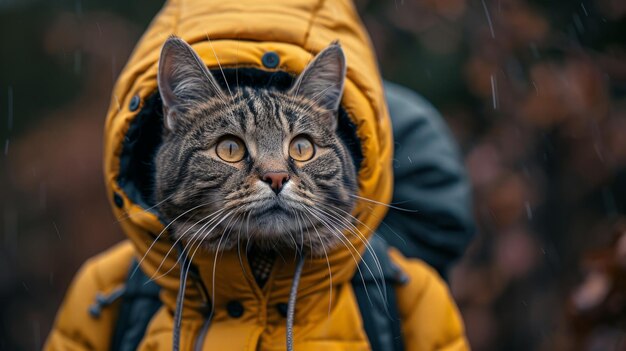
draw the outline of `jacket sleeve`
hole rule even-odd
[[[420,260],[404,258],[399,251],[391,248],[390,253],[392,260],[408,277],[407,283],[397,286],[396,293],[399,313],[402,324],[402,336],[406,351],[465,351],[470,349],[466,339],[462,319],[455,303],[444,281],[433,269]]]
[[[57,314],[54,324],[43,349],[49,351],[109,350],[111,336],[118,311],[118,301],[102,307],[99,315],[91,315],[90,310],[96,301],[97,296],[106,297],[124,284],[133,253],[132,248],[128,242],[124,242],[89,260],[84,264],[76,275]]]
[[[461,256],[474,234],[474,225],[471,207],[470,188],[458,150],[441,116],[430,104],[414,92],[395,84],[386,82],[384,86],[393,127],[394,145],[394,190],[392,202],[395,206],[409,211],[391,208],[377,232],[391,245],[399,249],[406,257],[416,257],[422,259],[432,266],[444,277],[450,264]]]

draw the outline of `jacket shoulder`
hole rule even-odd
[[[438,350],[455,351],[470,350],[465,336],[463,323],[456,305],[446,284],[435,270],[420,260],[405,258],[398,250],[391,248],[390,253],[392,260],[409,278],[406,284],[397,286],[396,291],[398,308],[402,324],[402,330],[406,351]]]
[[[127,278],[128,270],[134,254],[134,250],[130,242],[124,241],[104,252],[86,261],[75,276],[65,296],[45,345],[44,350],[108,350],[110,339],[118,312],[116,301],[107,306],[93,311],[97,299],[103,300],[110,296],[123,286]]]

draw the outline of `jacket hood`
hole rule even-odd
[[[359,196],[370,201],[358,201],[352,214],[359,220],[355,224],[364,236],[370,236],[384,218],[392,190],[392,144],[390,122],[384,99],[382,85],[371,44],[351,2],[347,0],[277,0],[271,1],[245,0],[233,1],[171,0],[166,3],[135,48],[114,89],[105,127],[104,168],[106,185],[113,209],[125,233],[133,244],[142,270],[163,288],[162,299],[173,310],[179,283],[180,271],[177,264],[177,253],[167,235],[167,229],[149,198],[153,175],[150,160],[161,139],[161,110],[156,81],[158,60],[162,45],[169,36],[176,35],[190,44],[210,69],[246,68],[255,71],[286,72],[292,75],[300,73],[315,54],[335,40],[340,41],[345,53],[348,67],[342,107],[353,126],[360,145],[361,158],[358,172]],[[235,250],[218,253],[199,252],[192,258],[199,278],[208,288],[210,299],[217,305],[225,304],[235,296],[243,300],[286,301],[295,269],[295,261],[287,257],[277,260],[269,280],[262,290],[257,286],[244,256],[240,258]],[[351,235],[354,251],[341,246],[328,253],[328,258],[306,258],[298,293],[299,298],[318,293],[332,294],[332,286],[351,280],[355,272],[359,253],[366,249],[364,242]],[[188,282],[185,298],[185,316],[197,315],[203,301],[201,289]],[[269,65],[262,57],[269,52],[277,53],[279,63]],[[221,318],[217,310],[214,318]]]

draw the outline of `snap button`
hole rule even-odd
[[[116,192],[113,195],[113,200],[115,204],[118,208],[122,208],[124,204],[124,201],[121,195]]]
[[[228,301],[226,308],[228,313],[230,317],[234,318],[238,318],[242,316],[244,312],[244,309],[242,304],[238,301],[230,301],[229,303]]]
[[[130,103],[129,104],[129,110],[131,111],[135,111],[139,107],[141,100],[139,96],[140,95],[134,95],[131,99]]]
[[[265,53],[262,57],[262,61],[263,65],[267,68],[276,68],[278,65],[280,61],[278,54],[272,51],[270,51]]]
[[[285,318],[287,317],[288,309],[288,304],[286,303],[278,303],[276,306],[277,309],[280,315]]]

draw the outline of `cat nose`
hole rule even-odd
[[[267,172],[263,175],[262,180],[268,184],[276,194],[280,193],[284,184],[289,180],[289,175],[285,172]]]

